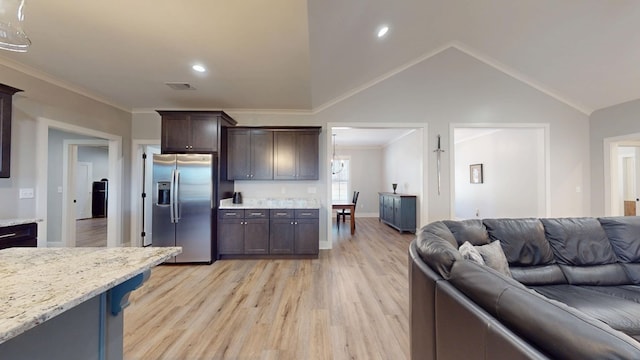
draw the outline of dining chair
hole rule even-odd
[[[337,224],[339,228],[340,218],[341,216],[342,218],[342,222],[345,222],[346,216],[351,216],[351,214],[350,210],[346,209],[342,209],[337,212]],[[359,195],[359,191],[354,191],[352,201],[356,206],[357,208],[357,203]],[[355,207],[354,210],[355,212]]]

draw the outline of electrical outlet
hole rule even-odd
[[[34,198],[34,189],[32,188],[20,188],[19,191],[19,198],[22,199],[27,199]]]

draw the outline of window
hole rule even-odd
[[[345,164],[341,171],[337,172],[336,174],[332,174],[332,202],[351,202],[350,187],[350,159],[345,157],[336,157],[336,164],[334,166],[336,170],[341,169],[340,164]]]

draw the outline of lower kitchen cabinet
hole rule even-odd
[[[225,210],[219,211],[219,227],[218,252],[220,256],[236,257],[240,256],[249,258],[254,256],[269,257],[285,256],[289,257],[317,255],[319,251],[319,209],[290,209],[252,210],[248,209],[232,210]]]
[[[22,224],[3,227],[0,227],[0,249],[3,249],[13,247],[37,247],[37,223],[28,223],[26,224]]]
[[[243,209],[239,210],[221,210],[219,213],[219,228],[218,251],[219,255],[265,254],[268,254],[269,244],[269,229],[268,210],[248,210]]]

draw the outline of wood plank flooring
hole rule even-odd
[[[164,265],[155,268],[149,281],[131,295],[131,305],[125,310],[125,359],[409,359],[407,250],[414,234],[402,234],[372,218],[359,218],[355,235],[351,236],[348,227],[334,228],[334,245],[332,250],[321,250],[319,258],[311,260],[221,260],[210,266]]]
[[[76,220],[76,247],[107,247],[107,217],[102,218],[92,218]]]

